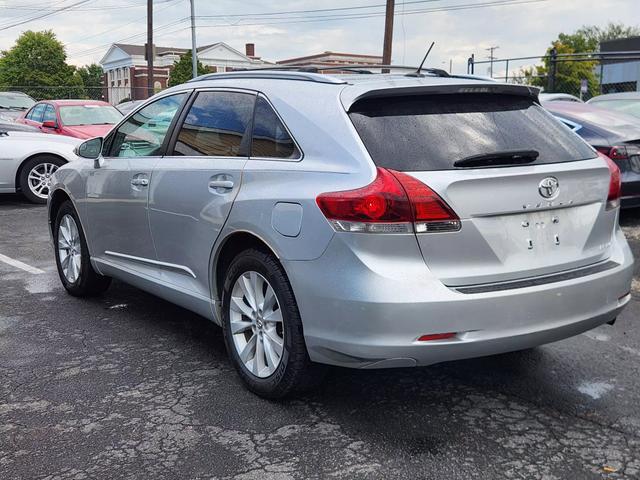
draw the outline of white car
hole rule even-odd
[[[53,173],[62,165],[76,159],[75,148],[82,140],[75,138],[57,135],[52,135],[36,132],[14,131],[0,128],[0,193],[8,193],[21,192],[30,201],[34,203],[46,203]]]
[[[581,99],[573,95],[564,93],[540,93],[539,96],[540,101],[545,102],[554,102],[561,101],[568,102],[585,103]]]

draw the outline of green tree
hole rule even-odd
[[[77,69],[77,73],[81,77],[87,96],[92,99],[98,100],[102,100],[102,92],[103,70],[101,66],[95,63]]]
[[[179,60],[175,62],[170,74],[168,85],[171,87],[184,83],[192,78],[192,54],[190,50],[188,52],[181,56]],[[198,59],[197,66],[197,71],[198,75],[202,75],[208,73],[209,71]]]
[[[596,94],[599,90],[599,81],[594,69],[598,62],[590,61],[556,61],[555,91],[576,95],[580,94],[581,85],[582,79],[587,80],[588,87],[587,98]],[[529,80],[529,84],[541,87],[548,90],[549,76],[551,69],[551,51],[554,47],[558,55],[576,53],[581,53],[575,51],[572,47],[557,40],[552,45],[547,51],[547,55],[543,60],[543,65],[537,66],[525,71],[525,75]]]
[[[570,35],[560,34],[558,39],[566,44],[569,44],[576,52],[599,51],[600,42],[610,40],[621,39],[636,36],[640,36],[640,28],[636,26],[626,26],[621,23],[609,23],[606,27],[601,27],[594,25],[588,26],[586,25],[578,29],[575,33]]]
[[[27,31],[22,34],[11,49],[2,52],[0,60],[0,86],[5,88],[12,87],[17,87],[36,98],[65,98],[83,96],[84,92],[81,77],[75,73],[75,67],[66,64],[66,55],[64,47],[52,31],[45,31],[39,32]]]

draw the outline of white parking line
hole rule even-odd
[[[44,271],[26,264],[20,261],[11,258],[0,253],[0,261],[6,264],[25,271],[32,274],[41,274],[45,273]]]

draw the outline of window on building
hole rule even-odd
[[[197,156],[222,156],[226,157],[247,156],[248,150],[248,144],[246,140],[246,133],[252,116],[255,99],[254,95],[243,93],[215,91],[217,92],[200,92],[191,107],[178,136],[174,149],[174,155]]]
[[[277,158],[290,159],[300,157],[300,153],[297,148],[294,142],[281,121],[266,99],[259,96],[256,103],[252,138],[251,157]]]

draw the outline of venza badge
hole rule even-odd
[[[557,178],[553,177],[545,177],[539,184],[538,190],[540,194],[543,198],[550,199],[554,198],[558,195],[559,191],[559,182]]]

